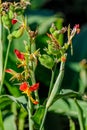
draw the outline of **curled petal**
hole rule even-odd
[[[39,83],[37,83],[35,84],[31,86],[30,86],[29,90],[32,91],[34,91],[38,89],[39,87]]]
[[[39,102],[32,98],[31,94],[30,96],[29,96],[31,101],[32,101],[33,104],[37,105]]]
[[[14,51],[18,59],[23,60],[25,59],[24,54],[22,54],[19,50],[15,49]]]
[[[11,69],[7,69],[4,71],[13,75],[17,74],[15,73],[17,72]]]
[[[79,29],[80,28],[79,24],[75,24],[74,28]]]
[[[80,25],[79,24],[75,24],[74,29],[75,29],[77,34],[81,33],[80,32]]]
[[[14,72],[13,71],[12,69],[6,69],[5,72],[10,73]]]
[[[23,82],[20,86],[20,88],[18,88],[22,91],[24,91],[28,90],[29,86],[28,88],[28,83],[27,82]]]

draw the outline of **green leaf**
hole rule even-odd
[[[78,62],[76,63],[69,63],[69,67],[75,71],[78,72],[80,72],[82,68],[82,67]]]
[[[63,89],[61,90],[59,95],[63,97],[63,96],[66,97],[72,97],[81,96],[80,93],[77,92],[70,89]]]
[[[15,118],[13,114],[12,114],[8,116],[4,119],[4,130],[17,130],[16,123],[15,122]]]
[[[74,100],[77,108],[78,116],[79,126],[80,124],[80,130],[85,130],[85,122],[83,114],[83,111],[79,104],[77,100],[76,99]]]
[[[54,65],[54,61],[49,55],[43,54],[43,56],[42,54],[40,58],[39,56],[39,60],[42,65],[49,69],[53,69],[52,68]]]
[[[5,80],[4,83],[6,86],[11,95],[13,95],[15,97],[16,96],[17,97],[21,95],[19,89],[18,90],[17,86],[11,85],[11,83],[10,83]]]
[[[45,107],[41,106],[37,109],[37,110],[32,118],[35,123],[35,127],[38,128],[40,125],[45,111]]]
[[[78,116],[78,112],[76,108],[76,105],[74,99],[68,98],[69,99],[64,100],[66,99],[59,99],[55,102],[53,103],[55,104],[51,105],[48,111],[52,111],[56,113],[59,113],[64,115],[71,116],[75,118],[79,117]],[[81,100],[77,100],[79,104],[82,109],[84,118],[87,118],[87,102]]]
[[[5,107],[13,102],[17,103],[17,104],[22,106],[22,107],[26,108],[26,104],[27,104],[26,98],[23,96],[16,98],[12,96],[7,95],[4,95],[0,96],[0,109],[6,108]]]
[[[62,98],[64,98],[75,97],[73,98],[77,97],[81,97],[81,96],[78,92],[68,89],[62,89],[60,92],[60,94],[57,94],[53,100],[52,104],[51,105],[59,99]]]

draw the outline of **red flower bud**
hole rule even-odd
[[[16,19],[12,19],[11,22],[13,25],[17,23],[18,20]]]
[[[62,62],[66,62],[66,57],[64,56],[62,56],[61,59]]]
[[[80,32],[80,28],[79,24],[75,24],[74,29],[76,29],[77,34],[81,33]]]
[[[79,24],[75,24],[74,28],[79,29],[80,28]]]
[[[11,69],[6,69],[5,72],[10,73],[12,73],[13,70]]]
[[[22,54],[19,50],[15,49],[14,51],[18,59],[22,60],[26,59],[24,58],[24,54]]]

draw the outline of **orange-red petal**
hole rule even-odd
[[[28,88],[28,83],[27,82],[23,82],[20,86],[19,90],[20,89],[22,91],[26,91],[29,87]]]
[[[35,83],[37,84],[33,84],[32,87],[31,85],[29,89],[31,92],[37,90],[39,87],[39,83]]]

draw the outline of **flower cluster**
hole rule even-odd
[[[31,95],[33,91],[37,90],[39,87],[39,83],[33,84],[32,86],[28,86],[30,85],[26,82],[23,82],[20,86],[19,90],[20,89],[22,92],[23,90],[23,93],[27,94],[28,98],[29,97],[33,104],[38,104],[39,102],[32,98],[32,95]]]
[[[17,49],[15,49],[14,52],[18,60],[19,64],[17,66],[18,68],[21,67],[24,69],[21,73],[19,73],[15,71],[12,69],[6,69],[5,73],[6,72],[12,75],[12,78],[11,76],[10,81],[12,80],[16,80],[15,79],[21,82],[22,82],[19,89],[29,97],[33,104],[38,104],[39,102],[37,100],[33,99],[32,94],[32,92],[36,91],[39,87],[39,83],[34,84],[32,83],[33,84],[31,87],[27,81],[29,79],[31,79],[31,75],[32,71],[31,62],[33,62],[37,61],[37,57],[39,54],[39,49],[35,51],[36,52],[29,54],[31,53],[27,53],[21,52]]]
[[[21,15],[21,13],[22,15],[25,9],[26,9],[27,5],[31,4],[30,3],[26,1],[22,1],[18,2],[14,3],[16,2],[11,3],[13,2],[5,2],[1,4],[0,5],[0,13],[2,16],[2,20],[3,24],[6,28],[10,28],[12,25],[17,23],[18,21],[17,16]]]

